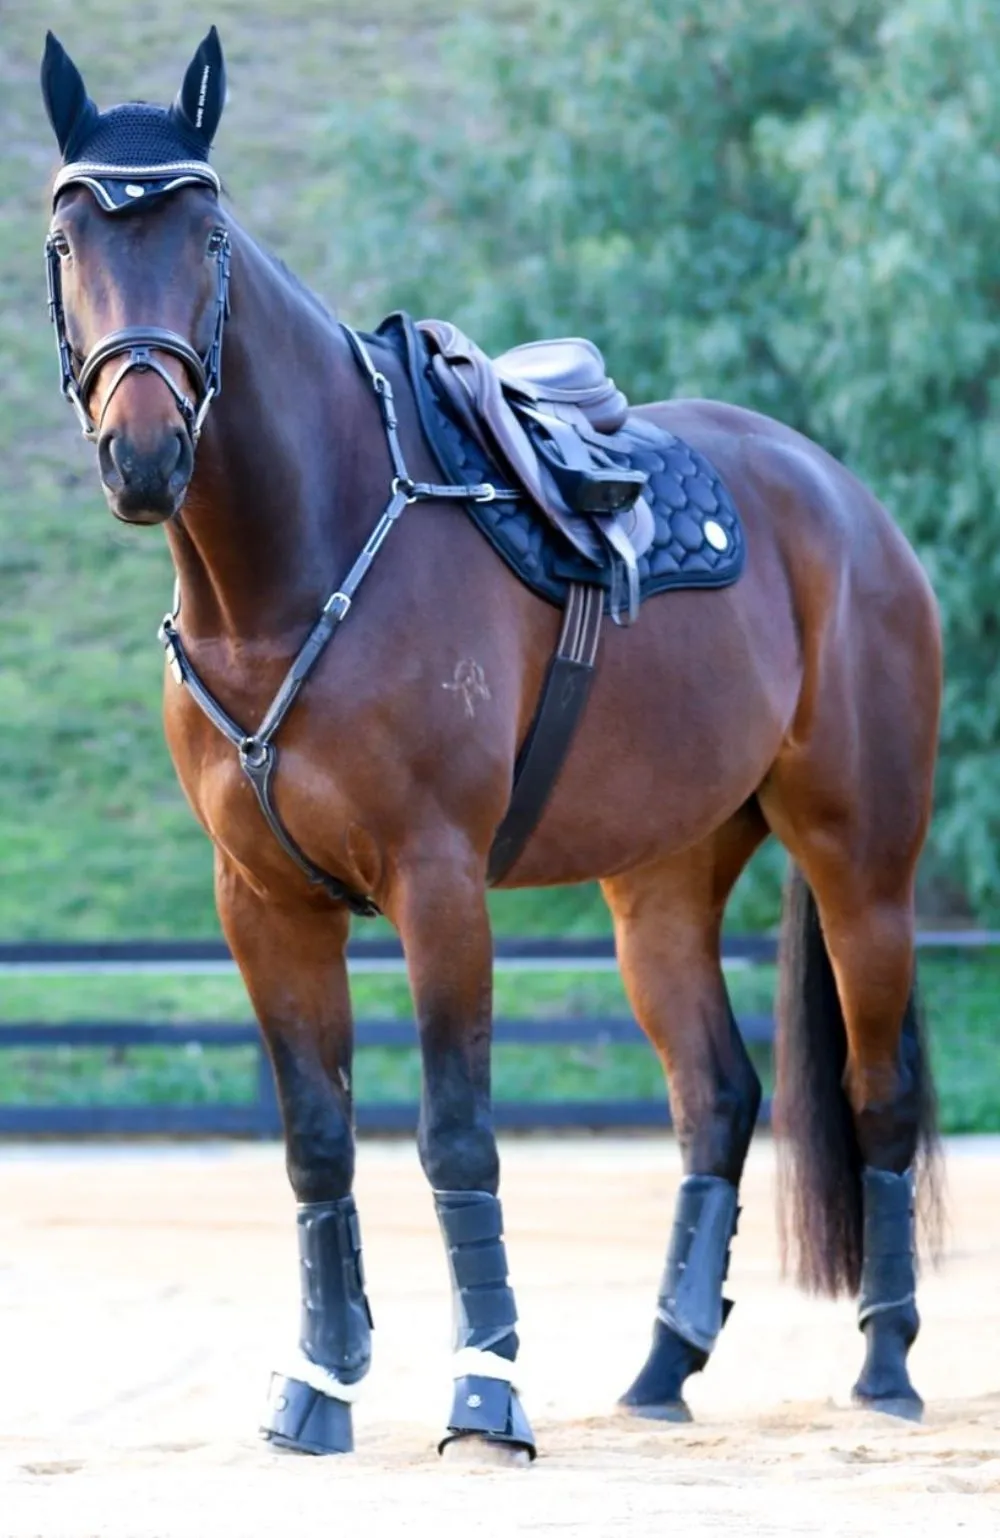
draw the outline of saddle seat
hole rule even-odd
[[[417,324],[429,352],[434,379],[459,421],[537,509],[589,563],[613,574],[612,615],[621,618],[622,606],[616,597],[622,584],[627,590],[627,618],[630,623],[638,613],[638,560],[650,548],[655,532],[654,518],[642,494],[647,475],[618,464],[608,449],[621,447],[610,440],[627,426],[641,435],[643,426],[630,419],[628,400],[607,375],[601,353],[593,343],[574,337],[519,345],[492,360],[450,321],[426,320]]]
[[[579,407],[595,431],[612,434],[624,426],[628,413],[628,400],[607,375],[602,354],[591,341],[580,338],[564,338],[524,343],[494,358],[493,365],[505,387],[528,398]]]

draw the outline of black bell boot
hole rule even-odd
[[[372,1320],[364,1289],[359,1222],[353,1196],[336,1201],[301,1204],[297,1214],[302,1305],[298,1360],[289,1374],[273,1374],[262,1436],[278,1447],[314,1454],[346,1453],[354,1449],[350,1404],[370,1365]]]
[[[452,1284],[456,1373],[452,1408],[439,1451],[458,1438],[477,1435],[488,1442],[523,1449],[533,1460],[536,1452],[534,1436],[511,1379],[518,1346],[515,1299],[509,1284],[503,1233],[500,1201],[490,1193],[436,1191],[433,1198],[447,1250]]]
[[[859,1307],[859,1326],[866,1339],[866,1358],[852,1394],[856,1404],[911,1420],[920,1420],[924,1404],[910,1382],[906,1358],[920,1326],[915,1296],[914,1182],[912,1172],[897,1174],[868,1167],[863,1172],[864,1227],[863,1232],[863,1263]]]
[[[688,1421],[692,1417],[682,1394],[686,1378],[703,1369],[732,1306],[721,1294],[728,1270],[730,1242],[736,1230],[738,1214],[737,1188],[721,1177],[696,1175],[684,1178],[678,1194],[673,1227],[659,1297],[650,1355],[635,1381],[619,1401],[619,1408],[638,1417],[670,1421]]]

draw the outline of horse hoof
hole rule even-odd
[[[324,1455],[348,1453],[354,1450],[351,1405],[322,1393],[313,1386],[276,1373],[272,1378],[265,1421],[260,1430],[260,1435],[278,1449],[313,1455]]]
[[[474,1434],[467,1434],[451,1438],[440,1447],[441,1459],[453,1465],[483,1469],[528,1467],[533,1459],[527,1447],[493,1440],[487,1437]]]
[[[624,1398],[618,1402],[617,1408],[619,1415],[665,1423],[685,1424],[692,1422],[693,1418],[690,1409],[683,1399],[658,1403],[634,1403]]]
[[[908,1394],[891,1395],[879,1397],[869,1396],[855,1392],[852,1396],[853,1403],[858,1407],[884,1415],[918,1423],[923,1419],[924,1404],[919,1395],[912,1391]]]
[[[521,1466],[535,1457],[534,1436],[515,1389],[507,1381],[464,1374],[455,1380],[453,1405],[446,1432],[438,1448],[440,1454],[454,1461],[477,1464],[482,1467]]]

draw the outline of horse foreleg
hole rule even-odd
[[[262,1434],[278,1446],[315,1454],[353,1450],[351,1404],[369,1367],[371,1319],[364,1289],[358,1219],[353,1195],[354,1155],[351,1103],[352,1026],[344,952],[348,929],[347,913],[300,903],[287,907],[261,899],[221,857],[217,864],[217,901],[224,932],[239,966],[263,1031],[273,1065],[284,1124],[288,1175],[296,1198],[301,1290],[301,1321],[298,1349],[273,1377]]]
[[[705,1366],[731,1306],[721,1295],[738,1214],[738,1186],[760,1103],[761,1086],[734,1024],[720,964],[719,935],[722,912],[732,884],[765,831],[757,809],[751,805],[703,846],[684,855],[604,883],[604,891],[613,915],[621,971],[635,1016],[653,1044],[664,1067],[684,1169],[658,1302],[651,1349],[645,1365],[619,1404],[631,1414],[662,1420],[686,1420],[691,1417],[683,1397],[684,1380]]]
[[[403,941],[419,1031],[424,1075],[417,1142],[422,1165],[431,1187],[451,1275],[454,1323],[454,1402],[439,1450],[452,1456],[478,1456],[488,1447],[490,1461],[525,1461],[534,1455],[534,1439],[513,1383],[518,1344],[514,1295],[509,1282],[498,1189],[499,1169],[490,1098],[492,947],[481,867],[471,858],[466,865],[420,860],[405,868],[394,893],[391,913]]]

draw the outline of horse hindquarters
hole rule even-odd
[[[921,1406],[907,1376],[906,1353],[918,1325],[913,1300],[912,1186],[915,1168],[933,1145],[932,1095],[915,1005],[914,885],[931,811],[942,681],[940,627],[933,593],[912,551],[879,502],[848,472],[815,450],[799,448],[773,459],[782,558],[795,601],[801,673],[797,702],[774,762],[756,792],[761,810],[798,869],[789,888],[778,1028],[776,1118],[791,1156],[784,1184],[804,1283],[817,1290],[859,1292],[869,1360],[855,1391],[865,1401],[913,1415]]]

